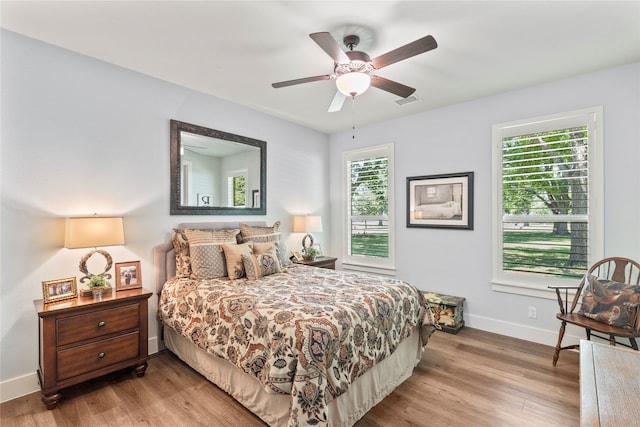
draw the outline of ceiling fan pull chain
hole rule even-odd
[[[355,140],[355,95],[352,95],[352,139]]]

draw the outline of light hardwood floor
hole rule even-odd
[[[579,355],[574,352],[563,352],[556,368],[552,366],[553,348],[466,327],[456,335],[436,331],[430,340],[421,361],[410,378],[357,422],[356,427],[375,426],[518,426],[579,426]],[[39,392],[2,404],[0,424],[4,427],[17,426],[231,426],[253,427],[266,425],[225,393],[196,373],[169,352],[162,352],[150,359],[145,377],[137,378],[133,372],[116,373],[65,390],[63,400],[59,407],[49,412],[41,402]]]

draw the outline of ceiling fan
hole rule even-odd
[[[376,70],[436,48],[438,44],[433,37],[429,35],[388,52],[372,59],[365,53],[354,49],[361,42],[358,35],[346,35],[342,41],[348,50],[344,51],[336,40],[327,32],[318,32],[308,35],[334,60],[334,73],[273,83],[272,87],[279,88],[316,81],[336,79],[336,85],[338,89],[327,111],[332,112],[340,111],[347,96],[354,97],[364,92],[370,85],[404,98],[409,97],[416,89],[373,74]]]

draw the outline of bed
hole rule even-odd
[[[421,293],[413,286],[403,281],[366,274],[337,271],[295,264],[286,265],[283,255],[287,253],[276,227],[271,228],[261,221],[243,223],[245,230],[273,230],[247,236],[239,233],[237,245],[224,243],[224,250],[238,251],[247,244],[256,252],[267,242],[277,240],[276,251],[244,256],[247,277],[231,279],[239,273],[227,263],[227,276],[202,279],[194,270],[186,275],[184,261],[175,251],[184,252],[175,243],[176,237],[154,249],[157,290],[159,296],[158,317],[161,323],[164,345],[186,363],[229,394],[271,426],[350,426],[411,375],[434,328],[433,316]],[[187,230],[207,230],[240,230],[241,223],[194,223],[178,225],[176,236]],[[266,265],[267,274],[260,277],[249,263],[250,259]],[[268,272],[274,254],[279,259],[274,272]],[[228,252],[227,260],[233,260],[233,252]],[[196,257],[192,255],[191,264],[196,267]],[[208,251],[218,257],[219,251]]]
[[[462,213],[459,203],[453,201],[449,201],[445,203],[433,204],[424,204],[416,206],[414,217],[416,219],[450,219],[461,215]]]

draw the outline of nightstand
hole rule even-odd
[[[48,410],[56,407],[61,398],[60,389],[125,368],[134,366],[138,377],[144,376],[148,358],[148,299],[153,293],[141,288],[115,292],[114,289],[111,294],[103,295],[103,300],[95,300],[91,297],[83,297],[44,305],[42,300],[35,300],[34,304],[39,317],[39,365],[38,374],[42,392],[42,400]]]
[[[305,265],[312,266],[329,269],[335,269],[335,263],[338,259],[334,257],[318,256],[312,261],[310,260],[296,261],[296,263]]]

